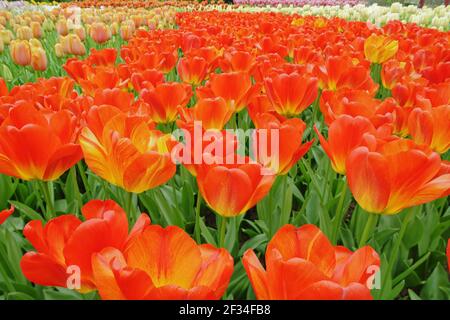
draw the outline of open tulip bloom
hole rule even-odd
[[[450,300],[450,223],[450,83],[449,6],[426,7],[366,5],[362,1],[296,0],[240,0],[228,5],[220,1],[88,0],[48,5],[0,2],[0,300],[21,299],[172,300]]]

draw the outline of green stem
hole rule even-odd
[[[136,219],[133,208],[133,193],[131,192],[126,192],[126,211],[130,219],[135,221]]]
[[[368,219],[365,226],[359,242],[359,246],[360,248],[366,245],[368,238],[369,240],[370,235],[373,231],[373,230],[376,225],[377,220],[378,216],[375,214],[367,212],[368,216]]]
[[[399,233],[397,238],[392,249],[389,257],[387,269],[384,277],[382,282],[381,291],[382,298],[388,290],[386,287],[388,278],[392,277],[392,270],[398,259],[398,255],[401,244],[408,225],[410,221],[414,215],[414,208],[409,208],[405,217],[401,225]]]
[[[44,215],[47,221],[48,220],[49,220],[55,216],[54,208],[53,204],[53,200],[50,195],[50,191],[49,186],[50,186],[49,182],[40,180],[39,179],[38,184],[42,193],[44,197],[44,200],[46,204],[46,211]]]
[[[221,220],[219,234],[219,239],[218,244],[219,242],[219,247],[224,248],[225,248],[225,239],[227,222],[227,218],[225,217],[221,217]]]
[[[200,224],[200,215],[201,211],[202,197],[200,193],[201,192],[198,192],[197,197],[195,215],[196,213],[195,220],[194,234],[195,236],[196,241],[199,245],[201,243]]]
[[[333,226],[331,239],[330,239],[333,244],[337,244],[337,239],[339,232],[340,227],[345,214],[345,210],[344,205],[345,200],[348,190],[347,184],[345,180],[343,180],[343,183],[340,192],[339,200],[336,211],[336,215],[333,222]]]
[[[85,190],[89,199],[91,199],[91,193],[87,178],[85,171],[85,170],[81,161],[80,160],[77,164],[77,167],[81,177]]]

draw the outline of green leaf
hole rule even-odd
[[[440,263],[438,263],[433,271],[427,280],[424,286],[421,291],[420,295],[423,299],[438,300],[442,300],[447,298],[445,292],[442,290],[446,288],[449,289],[450,283],[448,280],[448,272],[444,269]]]
[[[28,206],[20,202],[11,200],[10,203],[14,205],[17,210],[21,212],[27,217],[32,220],[38,220],[45,221],[43,217],[34,210]]]

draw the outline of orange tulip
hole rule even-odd
[[[319,137],[320,143],[325,152],[331,160],[331,165],[335,172],[345,175],[346,171],[346,161],[351,151],[357,147],[367,144],[371,136],[366,136],[365,133],[375,134],[376,132],[375,128],[371,122],[367,118],[359,116],[353,117],[346,115],[342,115],[332,122],[328,130],[328,142],[314,125],[314,129]]]
[[[133,25],[129,23],[121,26],[120,27],[120,36],[121,36],[123,40],[127,41],[131,39],[133,37],[135,30],[134,25]]]
[[[77,132],[76,118],[70,111],[64,110],[53,112],[46,110],[38,111],[29,102],[20,102],[9,110],[9,115],[0,126],[0,173],[28,180],[36,179],[50,181],[57,179],[67,170],[78,162],[82,157],[80,146],[76,144]]]
[[[271,114],[265,113],[257,115],[254,122],[257,129],[254,133],[253,140],[253,151],[256,157],[256,160],[264,166],[272,169],[276,174],[283,175],[287,174],[292,167],[311,147],[313,140],[306,143],[302,144],[302,140],[303,134],[306,128],[306,124],[301,120],[297,118],[289,119],[281,121]]]
[[[192,90],[189,85],[175,82],[170,83],[162,83],[158,84],[152,89],[143,89],[140,96],[143,101],[148,104],[150,117],[157,123],[170,123],[176,120],[179,108],[183,108],[188,104],[192,94]]]
[[[113,248],[108,248],[94,255],[92,261],[95,283],[102,299],[108,299],[121,300],[126,299],[177,300],[220,299],[227,288],[233,269],[233,257],[224,249],[218,249],[209,244],[199,245],[183,230],[175,226],[164,228],[156,225],[146,226],[144,231],[136,237],[123,253]]]
[[[30,27],[31,27],[32,35],[35,38],[41,38],[43,33],[41,25],[39,22],[31,22]]]
[[[64,37],[61,37],[61,45],[63,50],[65,54],[82,55],[86,55],[86,49],[84,45],[80,39],[76,34],[70,34]]]
[[[271,102],[267,96],[268,95],[260,94],[255,96],[254,96],[250,102],[249,102],[247,110],[249,115],[252,120],[253,123],[255,123],[257,115],[260,114],[264,113],[268,113],[276,117],[281,121],[287,119],[283,116],[277,113]]]
[[[6,209],[2,211],[0,211],[0,225],[4,223],[8,217],[12,215],[14,211],[14,206],[11,206],[10,209]]]
[[[201,121],[202,127],[206,130],[210,129],[214,129],[221,130],[226,124],[230,119],[233,114],[233,111],[223,98],[219,97],[215,98],[210,98],[202,99],[198,100],[197,104],[192,108],[181,108],[180,113],[181,119],[176,122],[179,127],[185,127],[186,125],[195,121]]]
[[[438,153],[443,154],[450,149],[450,105],[443,105],[428,110],[424,110],[420,108],[413,109],[408,118],[408,131],[414,141],[418,144],[425,144]]]
[[[140,72],[135,72],[131,74],[130,79],[133,87],[137,92],[141,92],[145,88],[149,89],[153,89],[156,85],[164,82],[164,74],[156,69],[150,69]]]
[[[316,78],[305,75],[302,76],[295,72],[290,74],[282,73],[265,79],[265,86],[268,97],[274,107],[275,111],[284,116],[291,117],[299,114],[314,102],[318,94],[318,83]]]
[[[57,33],[61,36],[66,36],[68,34],[69,30],[68,31],[67,21],[65,19],[61,19],[57,21],[56,25],[56,29]]]
[[[112,247],[123,251],[145,227],[151,222],[146,214],[141,214],[130,233],[128,229],[128,222],[126,212],[112,200],[92,200],[83,206],[82,212],[85,219],[84,223],[74,215],[70,214],[60,216],[49,221],[44,227],[39,219],[30,221],[23,230],[24,235],[37,251],[29,251],[22,258],[20,265],[25,277],[32,282],[40,285],[49,286],[67,287],[71,267],[79,268],[80,282],[79,291],[87,291],[95,289],[91,260],[94,253],[100,252],[105,248]]]
[[[225,99],[227,103],[235,112],[239,112],[247,106],[249,101],[258,90],[258,86],[252,86],[250,75],[244,72],[229,72],[231,73],[211,74],[209,82],[207,83],[206,87],[199,88],[195,91],[200,99],[207,98],[213,98],[219,96]]]
[[[195,56],[190,57],[185,57],[181,58],[178,62],[177,68],[178,74],[181,80],[186,83],[196,86],[200,85],[205,78],[207,74],[207,63],[205,59],[201,57]]]
[[[450,174],[441,172],[441,160],[438,154],[425,147],[419,147],[410,140],[402,139],[396,139],[388,142],[378,141],[376,146],[370,150],[365,146],[358,147],[351,152],[347,160],[346,166],[348,183],[355,199],[362,208],[370,213],[395,214],[406,208],[416,206],[446,196],[450,190]]]
[[[101,44],[107,42],[111,37],[111,32],[110,28],[103,23],[101,22],[96,22],[91,25],[90,31],[90,35],[93,40],[97,43]]]
[[[348,56],[329,56],[323,65],[315,66],[314,71],[319,80],[319,86],[320,88],[334,91],[342,89],[351,89],[364,90],[374,96],[378,89],[378,85],[376,85],[370,75],[369,69],[363,65],[359,64],[355,64],[353,59]]]
[[[308,224],[297,228],[292,225],[286,225],[279,229],[267,246],[265,257],[266,270],[261,264],[253,250],[249,249],[244,253],[243,263],[257,298],[264,300],[268,299],[285,300],[371,300],[369,278],[379,269],[380,261],[378,254],[368,245],[353,252],[343,246],[333,246],[323,233],[314,225]]]
[[[371,34],[364,42],[364,51],[366,59],[372,63],[376,63],[381,64],[388,60],[394,56],[395,56],[398,50],[398,41],[394,40],[382,35]]]
[[[130,192],[140,193],[165,183],[175,174],[176,166],[172,161],[170,151],[174,142],[169,135],[165,135],[154,129],[148,118],[136,116],[128,116],[115,107],[105,105],[98,107],[94,106],[89,111],[86,118],[87,125],[80,134],[80,144],[88,167],[101,178]]]
[[[220,65],[221,69],[225,72],[250,72],[256,63],[255,56],[250,53],[246,51],[233,51],[229,52],[225,52],[221,61],[220,59]]]
[[[31,65],[34,70],[39,71],[45,71],[47,68],[47,58],[45,50],[39,47],[32,47],[31,54]]]
[[[373,124],[377,127],[393,121],[391,113],[397,105],[394,99],[388,98],[383,101],[374,98],[371,94],[364,90],[343,89],[338,91],[324,90],[322,93],[319,104],[322,113],[326,124],[329,125],[341,115],[348,115],[353,117],[360,116],[370,119]]]
[[[22,66],[26,66],[31,64],[31,47],[28,41],[24,40],[12,40],[10,46],[10,54],[12,59],[14,63],[19,65]]]
[[[267,195],[275,179],[275,175],[264,170],[262,165],[255,163],[249,163],[248,159],[244,159],[243,161],[231,164],[226,163],[220,164],[216,161],[209,165],[207,161],[197,166],[197,181],[200,193],[210,207],[218,214],[225,217],[233,217],[244,213]]]

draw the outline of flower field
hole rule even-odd
[[[450,7],[368,6],[360,1],[303,1],[293,2],[237,1],[233,4],[216,3],[96,0],[70,3],[2,3],[0,13],[0,300],[312,300],[450,300],[450,44]]]

